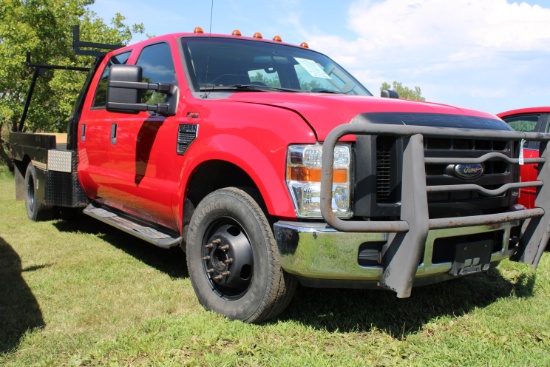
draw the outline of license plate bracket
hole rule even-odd
[[[490,267],[490,263],[493,245],[493,240],[483,240],[474,242],[456,245],[455,250],[455,255],[450,274],[454,276],[459,276],[466,275],[488,270]]]

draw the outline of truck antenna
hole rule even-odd
[[[208,85],[208,73],[209,69],[210,51],[211,44],[210,41],[212,33],[213,12],[214,2],[214,0],[211,0],[210,22],[209,27],[209,38],[208,47],[207,58],[205,74],[205,80]],[[203,96],[205,99],[208,95],[207,91]]]

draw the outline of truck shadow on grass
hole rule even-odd
[[[54,225],[57,229],[63,232],[75,232],[92,234],[102,239],[117,248],[123,251],[149,266],[167,274],[173,278],[183,278],[188,277],[185,255],[181,249],[176,247],[175,248],[165,249],[157,247],[144,241],[85,215],[81,214],[75,220],[61,221],[55,222]]]
[[[35,271],[48,265],[30,267],[23,270],[21,266],[21,260],[19,256],[9,244],[0,236],[0,354],[9,352],[15,349],[19,344],[21,339],[27,332],[37,328],[43,328],[45,325],[42,313],[36,298],[23,278],[22,274],[25,272]]]
[[[396,338],[401,338],[419,331],[431,320],[438,317],[450,316],[457,317],[468,313],[478,307],[485,307],[501,299],[512,296],[519,297],[528,297],[532,295],[536,276],[534,272],[519,276],[514,283],[504,278],[497,268],[485,273],[413,289],[411,297],[407,299],[398,299],[393,292],[378,290],[318,289],[299,286],[295,296],[287,310],[275,321],[296,321],[320,330],[347,332],[366,332],[374,330],[380,330]],[[82,215],[76,221],[60,221],[53,224],[61,231],[93,234],[144,263],[175,278],[183,278],[188,277],[185,255],[179,248],[161,249],[86,216]]]
[[[378,329],[397,339],[419,332],[432,319],[445,316],[458,317],[466,314],[479,307],[485,307],[503,298],[514,297],[532,297],[536,277],[535,273],[520,275],[514,283],[504,278],[497,268],[484,273],[423,287],[413,288],[411,297],[406,299],[398,299],[394,292],[381,290],[314,289],[299,287],[296,295],[287,312],[282,315],[282,319],[298,320],[315,328],[329,331],[352,332],[367,332]]]

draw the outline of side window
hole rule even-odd
[[[546,115],[545,117],[543,114],[542,123],[544,127],[545,125],[545,131],[543,132],[549,133],[550,131],[550,115]]]
[[[526,132],[534,132],[536,128],[536,123],[537,125],[539,115],[520,115],[522,116],[517,116],[504,118],[504,121],[508,123],[510,127],[517,131]]]
[[[141,53],[136,64],[137,65],[142,67],[143,81],[151,83],[175,83],[177,82],[175,70],[169,45],[165,43],[158,43],[144,48]],[[143,91],[141,99],[141,103],[153,104],[166,102],[166,98],[168,98],[165,94],[152,91]]]
[[[523,115],[507,117],[503,119],[506,123],[516,131],[525,132],[536,132],[537,128],[537,123],[539,118],[539,114],[531,114],[527,115]],[[526,147],[529,148],[534,148],[532,149],[538,148],[538,142],[532,141],[528,141]]]
[[[92,107],[97,107],[101,108],[106,106],[106,101],[107,85],[110,68],[114,63],[115,65],[122,64],[126,64],[131,54],[131,50],[114,56],[108,61],[98,85]]]

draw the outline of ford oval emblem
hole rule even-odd
[[[460,178],[469,180],[478,178],[483,175],[484,171],[484,166],[480,163],[470,163],[466,164],[456,164],[454,167],[454,172],[456,176]]]

